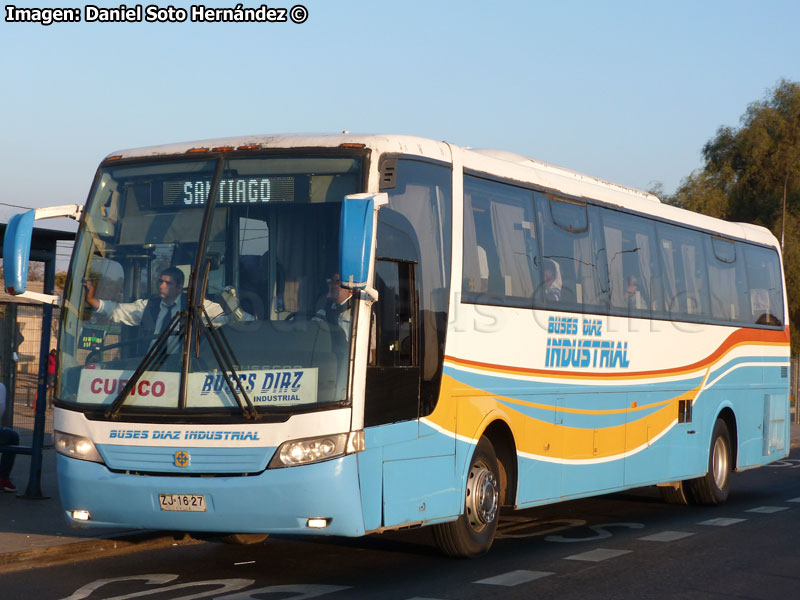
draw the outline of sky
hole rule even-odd
[[[702,148],[721,126],[737,126],[749,103],[763,99],[781,78],[800,82],[800,0],[674,0],[670,2],[573,0],[545,1],[402,0],[299,0],[308,11],[304,23],[93,22],[41,24],[8,22],[8,4],[3,5],[0,34],[0,222],[22,209],[4,205],[34,207],[85,202],[98,161],[114,150],[165,143],[261,133],[308,132],[396,133],[422,136],[472,147],[509,150],[635,188],[649,189],[658,181],[669,194],[702,162]],[[79,7],[83,18],[86,2],[68,0],[60,3],[17,2],[19,8]],[[209,1],[202,6],[234,8],[237,2]],[[292,9],[294,0],[278,0],[269,7]],[[95,0],[95,6],[117,8],[121,3]],[[244,1],[244,7],[259,7],[260,2]],[[166,9],[169,1],[151,4]]]

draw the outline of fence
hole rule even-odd
[[[15,428],[20,434],[22,445],[29,445],[33,432],[38,384],[39,358],[42,330],[42,321],[43,305],[39,304],[10,303],[0,303],[0,337],[3,341],[0,351],[0,379],[6,384],[8,407],[13,407],[13,411],[8,408],[2,424]],[[60,309],[54,307],[50,336],[50,347],[55,348]],[[45,434],[53,434],[53,414],[52,407],[48,406],[45,415]],[[51,400],[48,393],[48,404]]]

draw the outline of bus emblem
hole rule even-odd
[[[180,450],[175,453],[174,458],[174,465],[178,467],[188,467],[190,463],[190,454],[186,451]]]

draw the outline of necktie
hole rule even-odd
[[[163,319],[159,330],[159,334],[163,333],[168,327],[172,319],[173,314],[173,310],[175,306],[174,304],[170,306],[163,305],[167,312],[163,315]]]

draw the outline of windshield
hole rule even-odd
[[[62,314],[58,400],[93,408],[119,411],[222,413],[308,410],[323,404],[345,402],[354,306],[349,294],[337,285],[338,229],[342,197],[362,189],[362,159],[348,156],[262,156],[108,166],[100,169],[77,241]]]

